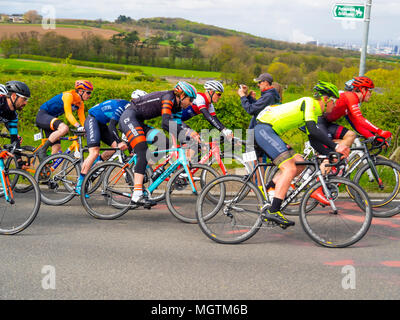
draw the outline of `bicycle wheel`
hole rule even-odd
[[[374,162],[379,178],[382,180],[380,185],[369,171],[371,170],[369,164],[364,165],[359,169],[354,177],[353,181],[361,186],[365,190],[368,192],[373,210],[373,215],[377,217],[390,217],[399,213],[400,211],[400,201],[399,197],[400,185],[400,165],[392,161],[379,158]]]
[[[86,176],[82,184],[81,193],[81,202],[87,212],[95,218],[105,220],[112,220],[120,217],[133,207],[130,205],[131,195],[133,188],[134,175],[130,168],[122,164],[114,162],[105,162],[91,169]],[[93,183],[97,185],[96,181],[93,181],[92,176],[96,176],[95,180],[102,179],[102,183],[96,188],[92,187]],[[104,172],[104,174],[97,174],[100,172]]]
[[[20,232],[27,228],[35,219],[40,209],[40,191],[38,185],[32,176],[28,173],[22,170],[10,169],[8,172],[8,177],[10,181],[15,180],[15,186],[22,188],[30,188],[26,193],[17,193],[13,192],[14,203],[6,202],[4,194],[3,185],[0,184],[1,195],[0,204],[0,234],[9,235],[15,234]]]
[[[76,194],[74,190],[80,173],[79,159],[73,158],[65,154],[54,154],[54,155],[47,157],[39,166],[35,173],[34,179],[38,182],[40,188],[42,201],[46,204],[51,205],[61,205],[66,203],[72,199]]]
[[[228,175],[226,176],[221,176],[210,182],[203,190],[197,200],[196,207],[196,214],[199,226],[202,231],[207,237],[216,242],[224,244],[237,244],[249,239],[258,231],[262,224],[262,221],[260,213],[264,203],[261,191],[251,182],[245,182],[242,176]],[[220,195],[217,204],[208,200],[208,196],[211,192],[215,196]],[[242,192],[248,193],[247,197],[243,197]]]
[[[197,192],[195,194],[192,190],[190,182],[190,178],[186,173],[185,168],[178,169],[168,182],[166,196],[166,203],[171,213],[180,221],[188,223],[197,223],[196,214],[195,215],[197,197],[206,184],[218,176],[218,174],[215,170],[208,166],[199,164],[190,165],[190,169]]]
[[[300,221],[303,228],[307,235],[314,241],[322,246],[336,248],[349,246],[359,241],[367,232],[371,224],[372,216],[372,210],[368,195],[359,185],[348,179],[339,177],[331,177],[326,182],[328,188],[332,196],[336,211],[329,205],[324,207],[318,206],[307,213],[306,207],[312,193],[321,186],[321,182],[317,182],[308,189],[302,200],[300,208]],[[346,190],[351,190],[354,199],[347,194]]]

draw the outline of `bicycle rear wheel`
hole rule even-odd
[[[321,186],[321,182],[317,182],[308,189],[302,200],[300,208],[300,221],[303,228],[307,235],[315,242],[325,247],[338,248],[346,247],[352,245],[362,239],[367,232],[371,224],[372,216],[372,208],[367,193],[358,185],[349,179],[338,177],[331,177],[326,182],[328,188],[332,196],[336,211],[329,205],[324,207],[318,206],[310,211],[306,210],[309,201],[315,200],[309,197],[313,192]],[[350,190],[354,198],[350,197],[346,190]]]
[[[95,218],[105,220],[110,220],[118,218],[125,214],[128,210],[132,208],[130,204],[131,196],[134,184],[134,177],[131,169],[122,164],[114,162],[105,162],[91,169],[86,176],[82,184],[81,193],[81,202],[87,212]],[[97,179],[103,179],[100,184],[97,183]],[[92,186],[98,186],[97,188]]]
[[[190,182],[190,178],[186,173],[185,168],[178,169],[174,175],[170,179],[167,186],[166,201],[168,208],[173,215],[180,221],[188,223],[197,223],[196,212],[196,201],[198,196],[206,184],[218,176],[218,174],[215,170],[208,166],[199,164],[190,165],[190,169],[197,192],[193,193]]]
[[[2,184],[0,184],[0,197],[1,195],[0,204],[0,234],[9,235],[17,234],[27,228],[35,220],[40,208],[40,191],[38,185],[32,176],[23,170],[11,169],[8,172],[8,177],[10,181],[15,181],[15,186],[29,190],[24,193],[19,193],[13,192],[14,203],[12,205],[10,202],[6,201]]]
[[[264,203],[261,191],[251,182],[245,182],[242,176],[229,175],[219,177],[209,183],[203,190],[197,200],[196,207],[196,214],[199,226],[202,231],[207,237],[216,242],[224,244],[237,244],[247,240],[256,234],[262,224],[261,214],[261,209]],[[218,202],[208,200],[210,194],[218,198]],[[247,197],[243,197],[242,193],[246,193]]]
[[[46,158],[39,166],[35,173],[34,179],[35,178],[39,185],[41,193],[41,200],[46,204],[55,206],[64,204],[71,200],[76,194],[74,190],[80,173],[79,159],[73,158],[65,154],[55,154]]]

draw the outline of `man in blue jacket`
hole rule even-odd
[[[253,116],[250,122],[249,129],[254,129],[256,123],[256,119],[259,113],[267,106],[281,103],[281,97],[279,93],[272,85],[273,81],[273,77],[268,73],[262,73],[253,81],[257,82],[261,92],[261,96],[257,101],[254,91],[248,92],[248,87],[245,85],[241,85],[238,91],[241,101],[242,106],[248,114]],[[255,143],[254,147],[258,158],[262,162],[264,157],[264,153],[262,149]],[[260,182],[260,178],[257,170],[257,181]],[[263,191],[261,185],[259,185],[260,190]]]

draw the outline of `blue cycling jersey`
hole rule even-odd
[[[118,121],[121,115],[125,110],[125,108],[130,102],[126,100],[118,99],[114,99],[112,100],[108,100],[96,105],[89,109],[88,113],[92,116],[99,122],[103,124],[106,124],[112,120],[112,119]]]

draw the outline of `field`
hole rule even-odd
[[[11,24],[0,24],[0,38],[13,34],[17,32],[29,32],[34,31],[40,34],[45,34],[46,32],[53,31],[60,35],[67,37],[71,39],[82,39],[82,33],[86,32],[90,32],[95,35],[99,35],[107,39],[111,38],[113,35],[119,33],[113,30],[107,29],[103,29],[85,26],[77,26],[61,25],[57,25],[55,29],[44,29],[41,25]]]

